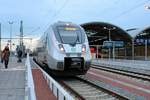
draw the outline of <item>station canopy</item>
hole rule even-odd
[[[127,30],[130,35],[131,33],[132,38],[133,37],[135,44],[136,45],[145,45],[146,41],[148,45],[149,44],[150,46],[150,27],[145,27],[147,28],[135,28]]]
[[[115,41],[123,41],[125,43],[131,43],[132,39],[132,37],[125,31],[119,27],[108,23],[100,22],[92,22],[88,23],[81,24],[82,28],[83,27],[87,34],[90,46],[91,45],[103,45],[104,40],[105,41],[110,41],[108,40]],[[110,35],[109,34],[110,31]],[[110,40],[109,38],[110,37]]]

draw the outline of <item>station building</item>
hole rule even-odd
[[[130,35],[133,30],[135,29],[128,30],[126,31],[119,27],[115,25],[109,23],[101,22],[91,22],[82,24],[81,25],[85,30],[87,34],[93,58],[104,58],[127,59],[145,59],[144,45],[140,44],[141,43],[136,41],[145,41],[146,38],[147,43],[147,56],[150,56],[149,52],[148,51],[150,49],[149,45],[150,39],[150,27],[142,30],[143,31],[137,32],[137,31],[133,34],[137,34],[134,36]]]

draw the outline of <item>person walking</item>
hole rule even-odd
[[[4,50],[2,52],[2,59],[1,57],[2,61],[3,64],[3,61],[6,69],[8,68],[9,58],[10,54],[9,47],[7,46],[5,46]]]
[[[22,62],[21,57],[22,59],[22,50],[19,49],[17,52],[18,57],[18,61],[16,62]]]

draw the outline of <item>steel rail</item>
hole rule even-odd
[[[85,95],[87,91],[88,93],[88,89],[86,90],[84,86],[83,88],[81,83],[75,83],[74,81],[80,81],[84,83],[85,84],[87,85],[85,86],[92,86],[90,87],[95,88],[95,91],[93,91],[89,94],[92,94],[92,92],[96,92],[96,90],[101,92],[102,94],[101,95],[99,94],[100,99],[103,99],[101,96],[102,95],[108,95],[108,98],[113,98],[114,99],[115,97],[115,100],[117,99],[120,100],[128,100],[129,98],[116,93],[110,90],[104,88],[92,83],[92,82],[89,81],[80,77],[75,77],[73,81],[71,82],[71,80],[68,84],[67,82],[63,80],[59,81],[60,85],[61,83],[62,85],[63,86],[69,91],[79,98],[79,100],[85,100],[88,98],[82,94],[84,92],[80,93],[79,94],[79,90],[76,90],[79,88],[80,89],[83,91],[86,91],[84,93]],[[76,89],[72,86],[69,85],[69,83],[75,84],[75,86],[79,86],[75,88],[78,88]],[[94,95],[92,96],[93,98],[92,100],[96,100],[94,98]],[[80,86],[81,84],[81,88]],[[87,96],[89,96],[88,94]]]
[[[134,78],[142,79],[142,80],[146,81],[150,81],[150,75],[149,75],[142,73],[144,74],[140,73],[136,72],[138,73],[135,72],[124,70],[119,69],[115,68],[108,67],[99,65],[92,64],[91,67],[97,69],[106,71],[119,74],[127,76]]]

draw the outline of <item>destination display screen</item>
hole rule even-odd
[[[77,30],[77,28],[71,27],[65,27],[64,29],[69,31],[73,31]]]

